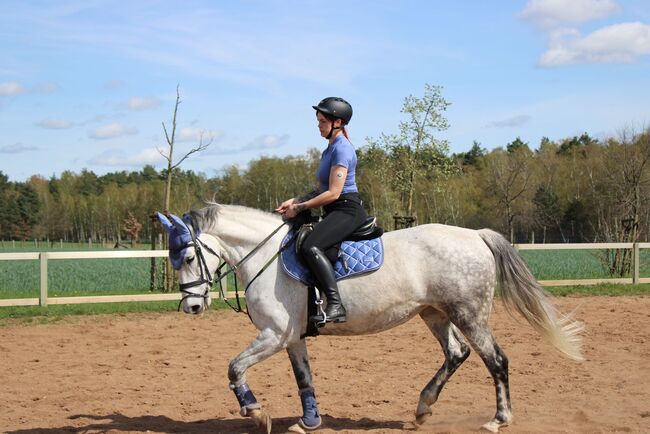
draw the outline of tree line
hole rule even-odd
[[[366,207],[386,229],[426,223],[440,223],[473,228],[490,227],[503,233],[513,242],[624,242],[647,241],[650,228],[649,180],[650,176],[650,128],[639,131],[628,129],[616,136],[599,140],[587,134],[554,140],[545,137],[537,144],[526,143],[519,138],[489,151],[475,141],[468,151],[451,155],[448,143],[437,136],[449,126],[444,114],[450,103],[442,96],[442,87],[426,84],[423,96],[406,96],[401,110],[403,118],[396,133],[367,138],[365,143],[357,148],[357,182]],[[81,241],[94,240],[121,243],[123,237],[151,240],[159,231],[151,217],[157,210],[181,214],[192,208],[204,206],[206,200],[246,206],[271,211],[284,199],[300,195],[313,189],[321,151],[313,148],[303,155],[283,157],[261,157],[250,162],[247,168],[228,167],[219,176],[211,177],[180,168],[180,164],[190,155],[209,146],[202,138],[197,146],[179,159],[173,160],[174,137],[180,96],[178,89],[170,133],[163,122],[168,149],[163,155],[168,161],[167,169],[159,171],[149,165],[138,171],[118,171],[99,176],[85,169],[78,173],[66,171],[49,179],[34,176],[25,182],[12,182],[0,171],[0,238]],[[611,270],[625,270],[620,264],[629,264],[629,252],[614,251],[607,261]]]
[[[413,216],[415,224],[442,223],[473,228],[490,227],[502,232],[514,242],[629,242],[648,239],[650,228],[649,177],[650,131],[630,133],[600,141],[587,134],[555,141],[544,138],[535,149],[517,137],[505,146],[488,151],[477,142],[466,152],[449,155],[430,153],[431,149],[386,148],[371,142],[357,149],[358,160],[357,181],[366,207],[387,230],[394,228],[396,216]],[[127,237],[125,222],[134,220],[142,225],[140,236],[147,241],[154,230],[149,215],[162,208],[167,173],[146,165],[142,170],[113,172],[100,176],[86,169],[78,173],[67,171],[48,180],[35,175],[25,182],[11,182],[0,172],[0,238],[78,241],[120,240]],[[283,157],[262,157],[251,162],[247,168],[229,167],[221,175],[209,178],[203,174],[175,169],[170,212],[181,214],[189,209],[203,206],[205,200],[242,205],[269,211],[285,198],[301,194],[313,188],[320,151],[313,149],[303,155]],[[409,177],[399,167],[413,163],[418,169]]]

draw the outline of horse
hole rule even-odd
[[[339,282],[340,295],[348,313],[347,323],[329,323],[319,330],[321,336],[361,335],[380,332],[397,326],[419,315],[441,346],[445,361],[420,392],[414,423],[420,427],[432,413],[432,407],[449,378],[468,357],[472,348],[476,351],[492,376],[496,391],[496,415],[481,427],[493,433],[513,422],[508,376],[508,360],[490,330],[489,319],[496,287],[510,315],[519,313],[561,353],[577,361],[582,360],[580,348],[582,325],[571,316],[558,312],[519,254],[503,236],[489,229],[475,230],[439,224],[427,224],[385,233],[383,239],[385,258],[383,266],[372,273]],[[208,202],[204,208],[190,212],[185,218],[159,216],[170,235],[170,250],[184,295],[181,303],[184,313],[201,314],[211,303],[209,291],[215,271],[223,263],[229,264],[242,282],[247,285],[246,302],[250,319],[259,332],[256,338],[229,363],[228,374],[230,385],[239,402],[241,415],[251,417],[258,427],[270,434],[272,419],[257,401],[245,378],[247,369],[282,350],[288,353],[302,403],[303,415],[291,429],[301,432],[318,428],[321,424],[304,336],[308,319],[308,292],[305,285],[289,277],[274,257],[289,229],[278,215],[241,206]]]

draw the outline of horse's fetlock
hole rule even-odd
[[[237,365],[234,360],[229,363],[228,372],[228,377],[231,384],[239,385],[246,382],[243,376],[243,372],[239,369],[237,369]]]

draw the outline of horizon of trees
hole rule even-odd
[[[514,242],[620,242],[647,241],[650,230],[650,188],[650,132],[646,130],[639,133],[628,131],[617,137],[600,141],[587,134],[554,141],[544,137],[535,149],[518,137],[504,146],[488,151],[475,141],[467,152],[448,155],[403,147],[383,148],[370,143],[358,149],[357,181],[368,212],[376,216],[383,227],[393,229],[394,215],[405,216],[409,207],[417,224],[440,223],[473,228],[489,227],[501,232]],[[163,208],[166,172],[146,165],[140,171],[118,171],[99,176],[85,168],[79,173],[67,171],[48,179],[35,175],[25,182],[12,182],[0,171],[0,239],[87,241],[120,241],[126,237],[125,222],[141,224],[140,237],[150,241],[154,228],[149,215]],[[188,170],[175,169],[171,212],[181,214],[192,208],[202,207],[207,199],[272,211],[282,200],[305,192],[313,187],[320,151],[312,148],[304,156],[264,157],[251,161],[248,168],[228,167],[221,176],[210,177]],[[418,165],[407,196],[387,168],[399,166],[401,160]]]

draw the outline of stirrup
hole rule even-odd
[[[310,316],[309,319],[310,322],[314,323],[317,328],[320,328],[326,325],[327,320],[327,316],[323,308],[323,301],[319,295],[319,290],[314,288],[316,296],[315,304],[317,305],[317,311],[316,315]]]

